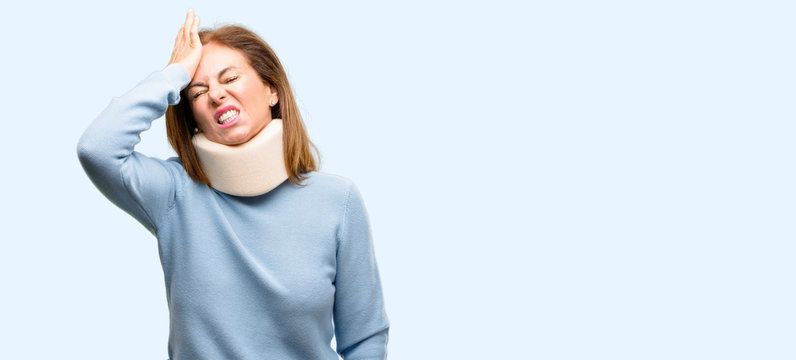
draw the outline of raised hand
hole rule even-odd
[[[174,47],[169,64],[178,63],[184,66],[192,79],[197,68],[201,58],[202,50],[202,45],[198,33],[199,17],[195,15],[193,9],[189,9],[184,25],[180,29],[176,38]]]

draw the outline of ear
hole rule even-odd
[[[279,101],[277,89],[272,85],[269,85],[268,88],[269,95],[268,96],[268,102],[271,106],[275,106],[278,102]]]

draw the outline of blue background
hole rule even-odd
[[[786,1],[746,1],[364,2],[141,1],[122,4],[93,2],[43,3],[31,1],[0,5],[3,50],[0,89],[4,125],[0,142],[2,203],[0,259],[0,359],[165,359],[169,319],[155,239],[138,223],[102,197],[82,172],[74,150],[79,135],[114,96],[124,93],[150,73],[165,67],[187,8],[194,7],[204,26],[234,22],[249,26],[273,46],[286,68],[312,138],[322,151],[324,171],[349,177],[359,185],[370,214],[391,326],[390,359],[796,359],[795,229],[794,108],[795,83],[794,4]],[[161,119],[144,136],[137,150],[158,158],[172,156]]]

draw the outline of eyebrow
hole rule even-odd
[[[191,89],[193,87],[208,87],[208,85],[202,82],[198,82],[191,84],[185,88],[186,91]],[[238,69],[238,67],[234,66],[229,66],[219,71],[219,72],[217,76],[219,78],[223,76],[226,71],[233,69]]]

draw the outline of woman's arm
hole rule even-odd
[[[385,311],[383,295],[380,278],[375,256],[369,222],[364,204],[356,186],[352,183],[349,190],[343,225],[340,230],[338,238],[337,261],[337,269],[335,283],[334,319],[338,353],[346,360],[379,359],[386,359],[389,326],[389,322]]]
[[[140,141],[140,133],[150,128],[151,122],[164,114],[169,104],[179,103],[179,92],[190,80],[187,72],[180,64],[171,64],[162,71],[153,73],[128,93],[113,99],[109,105],[94,121],[82,135],[77,146],[78,156],[83,167],[90,179],[105,196],[115,204],[133,216],[150,230],[154,232],[161,210],[169,207],[176,194],[177,166],[164,161],[150,158],[133,150]]]
[[[115,204],[136,218],[151,231],[155,233],[158,220],[173,202],[176,197],[181,168],[178,163],[153,159],[134,151],[134,147],[140,142],[140,133],[150,128],[151,122],[164,114],[168,106],[177,104],[180,100],[180,90],[188,85],[201,57],[201,43],[198,36],[198,19],[190,10],[185,22],[179,31],[169,66],[163,70],[152,74],[130,91],[122,96],[113,99],[109,105],[92,123],[79,140],[77,148],[79,158],[88,176],[103,194]]]

